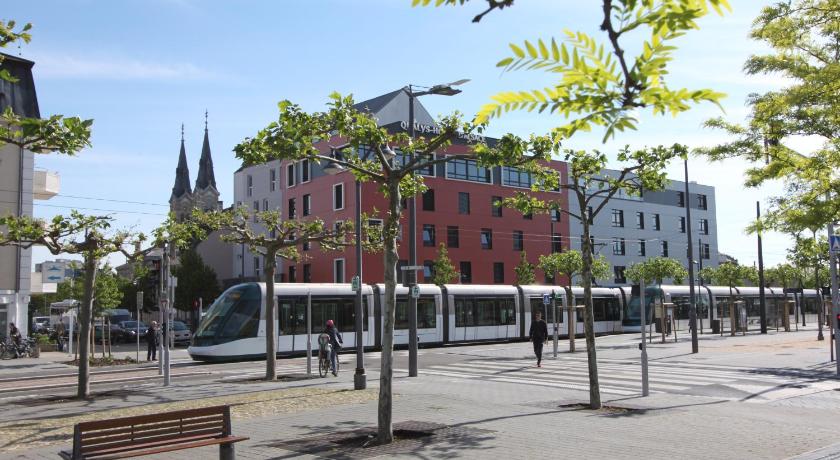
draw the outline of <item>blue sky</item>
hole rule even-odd
[[[42,115],[58,113],[94,119],[92,147],[74,158],[46,155],[37,157],[37,166],[61,172],[61,194],[49,201],[36,203],[36,215],[46,217],[76,207],[88,212],[112,212],[119,225],[147,232],[165,217],[177,161],[181,122],[185,127],[191,179],[195,181],[204,125],[204,112],[207,108],[216,177],[225,204],[231,202],[233,173],[239,166],[230,149],[276,117],[276,102],[287,98],[310,110],[322,109],[330,92],[352,93],[361,101],[412,83],[429,85],[465,78],[472,79],[456,97],[427,97],[422,101],[432,114],[446,114],[458,110],[470,116],[495,93],[505,90],[539,88],[552,81],[552,75],[528,72],[501,74],[494,63],[507,55],[508,42],[561,36],[564,27],[598,34],[600,2],[529,0],[487,16],[479,25],[469,22],[485,2],[461,8],[410,8],[411,0],[308,1],[132,0],[113,2],[86,0],[30,1],[4,4],[4,18],[33,23],[33,42],[20,48],[21,56],[36,61],[35,76]],[[764,1],[733,1],[733,12],[722,17],[713,14],[700,23],[701,29],[682,38],[669,76],[672,87],[711,88],[729,94],[723,103],[726,118],[739,122],[747,113],[744,101],[749,93],[766,91],[784,83],[773,77],[745,77],[741,70],[744,59],[764,48],[747,37],[749,27]],[[710,164],[692,158],[689,178],[717,188],[719,248],[748,264],[755,260],[755,240],[742,231],[754,214],[755,201],[780,192],[778,184],[744,190],[741,163]],[[600,144],[601,133],[577,137],[566,145],[575,148],[598,148],[610,154],[625,144],[637,147],[679,142],[691,146],[708,145],[723,140],[722,134],[701,128],[703,119],[724,114],[713,105],[702,105],[677,118],[643,116],[639,131],[626,133],[606,145]],[[491,122],[490,135],[544,133],[561,122],[558,116],[513,113]],[[765,260],[770,265],[781,261],[790,242],[783,234],[765,236]],[[35,250],[35,263],[52,257],[46,251]],[[673,178],[682,178],[681,163],[669,169]],[[11,46],[4,51],[17,55],[18,49]]]

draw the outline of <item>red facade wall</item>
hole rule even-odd
[[[524,249],[530,262],[536,264],[540,254],[547,254],[551,252],[550,217],[546,214],[535,214],[532,220],[525,219],[520,212],[504,207],[501,217],[493,217],[491,213],[492,196],[508,197],[523,189],[497,184],[487,184],[428,176],[424,182],[435,194],[435,211],[424,211],[421,198],[417,197],[417,265],[436,258],[438,244],[447,242],[447,226],[457,226],[459,230],[459,248],[448,248],[450,257],[457,271],[462,260],[471,262],[473,284],[494,284],[493,263],[504,263],[504,284],[512,284],[515,279],[514,268],[520,261],[520,251],[513,249],[513,231],[518,230],[524,233]],[[351,173],[345,172],[332,176],[325,175],[287,189],[284,166],[283,182],[284,216],[288,211],[288,198],[295,198],[298,218],[302,218],[303,195],[311,194],[311,215],[322,219],[330,224],[338,220],[353,220],[355,213],[355,191],[354,178]],[[344,257],[346,283],[356,274],[355,246],[350,246],[342,252],[321,252],[314,243],[312,248],[304,253],[306,258],[296,264],[296,282],[303,282],[304,264],[310,264],[312,282],[334,282],[333,260]],[[361,188],[362,211],[372,216],[378,211],[383,220],[387,203],[373,183],[364,183]],[[384,279],[382,253],[363,255],[363,283],[381,283]],[[554,222],[554,233],[562,236],[563,251],[568,249],[569,224],[568,216],[562,215],[559,222]],[[408,261],[408,216],[406,208],[402,217],[403,233],[399,251],[401,260]],[[345,206],[343,210],[333,211],[333,184],[344,183]],[[436,232],[435,247],[423,247],[423,224],[434,224]],[[481,249],[480,234],[482,229],[492,229],[492,249]],[[470,211],[468,215],[459,213],[459,192],[469,193]],[[556,200],[559,196],[565,209],[568,202],[564,192],[540,194]],[[566,180],[565,163],[552,161],[551,166],[560,172],[562,181]],[[544,274],[537,269],[537,283],[544,282]],[[287,281],[290,263],[285,262],[283,270]],[[449,151],[457,151],[464,147],[452,146]],[[420,282],[424,282],[422,272],[417,275]]]

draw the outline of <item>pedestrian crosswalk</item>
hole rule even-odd
[[[767,402],[829,390],[840,389],[840,382],[799,375],[791,375],[770,371],[763,372],[752,368],[689,362],[651,361],[649,365],[649,384],[651,393],[667,393],[713,397],[750,402]],[[447,378],[488,381],[585,391],[589,391],[589,377],[588,364],[585,356],[572,356],[544,360],[542,367],[536,367],[533,359],[479,359],[428,366],[419,370],[420,374],[433,375]],[[598,359],[599,384],[602,393],[618,396],[632,396],[641,394],[641,368],[638,360],[624,359]]]

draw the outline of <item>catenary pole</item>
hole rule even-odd
[[[761,231],[757,232],[758,258],[759,289],[760,315],[760,334],[767,334],[766,300],[763,255],[763,249]],[[760,220],[760,202],[756,200],[756,218]]]
[[[417,312],[417,299],[413,296],[409,294],[408,299],[409,341],[409,377],[417,377],[418,373]],[[409,264],[412,268],[402,275],[408,278],[409,290],[416,284],[417,277],[414,268],[417,264],[416,235],[416,210],[415,195],[411,195],[408,199],[409,229]],[[415,96],[413,92],[412,85],[408,85],[408,92],[409,108],[408,121],[409,141],[413,141],[415,135],[414,120],[414,102]],[[410,158],[414,159],[413,151]]]
[[[311,292],[308,292],[307,295],[306,316],[307,336],[307,375],[311,374],[312,347],[311,336],[312,327],[311,316]]]
[[[832,251],[830,246],[829,250],[831,286],[832,310],[832,321],[834,325],[834,330],[835,338],[834,342],[835,346],[835,355],[838,359],[836,361],[836,373],[840,377],[840,340],[837,340],[837,332],[840,325],[840,292],[838,292],[837,254]],[[834,224],[829,222],[827,229],[830,243],[830,237],[834,235]]]
[[[689,310],[691,335],[692,353],[699,353],[699,348],[697,330],[697,313],[694,278],[693,247],[691,211],[691,201],[689,192],[688,171],[687,159],[684,159],[685,187],[685,200],[687,236],[689,284],[689,300],[690,306]]]
[[[640,342],[641,354],[642,386],[642,396],[649,396],[648,368],[648,358],[646,348],[646,325],[647,321],[645,297],[645,282],[643,278],[639,286],[640,314],[641,344]]]
[[[361,239],[362,226],[361,221],[361,181],[355,180],[355,217],[356,245],[355,249],[356,261],[356,269],[358,280],[358,289],[355,296],[355,334],[356,356],[356,368],[354,376],[354,390],[362,390],[366,388],[366,377],[364,365],[364,341],[363,334],[364,320],[362,290],[363,267]]]

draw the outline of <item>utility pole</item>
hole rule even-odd
[[[836,371],[838,376],[840,376],[840,340],[837,340],[837,332],[840,325],[840,292],[838,292],[837,254],[832,250],[831,243],[831,237],[834,236],[834,224],[829,222],[827,230],[829,237],[829,247],[831,287],[832,311],[835,338],[834,342],[835,346],[835,354],[838,358],[836,361]]]
[[[692,349],[692,353],[697,354],[699,349],[697,330],[697,314],[694,279],[693,249],[692,238],[692,224],[690,211],[691,205],[688,177],[688,170],[687,159],[684,160],[685,180],[685,198],[684,202],[686,210],[686,217],[688,257],[689,287],[690,317],[690,322]],[[663,323],[662,327],[665,332],[665,324]]]
[[[363,267],[363,257],[361,241],[362,234],[361,211],[361,182],[357,179],[355,182],[355,193],[356,197],[355,210],[355,216],[356,220],[355,224],[356,240],[355,244],[356,267],[358,283],[355,295],[355,326],[356,362],[356,369],[354,375],[354,390],[360,390],[366,389],[366,376],[364,364],[364,340],[363,333],[364,325],[363,323],[364,319],[362,289]]]
[[[758,256],[759,291],[760,295],[759,299],[760,303],[760,334],[767,334],[766,302],[764,269],[763,258],[763,250],[761,233],[760,230],[757,234]],[[757,219],[760,219],[760,202],[756,200],[756,215]]]
[[[642,396],[649,396],[648,366],[648,358],[646,348],[646,325],[647,321],[645,297],[645,281],[641,280],[639,287],[640,314],[641,344],[640,342],[641,356],[642,382]]]
[[[412,295],[408,295],[409,349],[409,377],[417,377],[418,373],[417,312],[417,299]],[[409,291],[417,283],[417,272],[413,269],[417,264],[416,235],[416,209],[415,196],[413,195],[408,198],[409,237],[409,264],[412,268],[402,276],[408,276]],[[407,93],[409,100],[408,130],[409,138],[409,142],[413,142],[415,134],[414,119],[414,102],[415,96],[412,90],[412,86],[409,84]],[[410,158],[414,159],[413,151]]]
[[[555,359],[557,358],[558,348],[558,319],[557,314],[556,293],[553,288],[551,296],[552,304],[552,314],[554,330],[553,337],[553,355]]]

